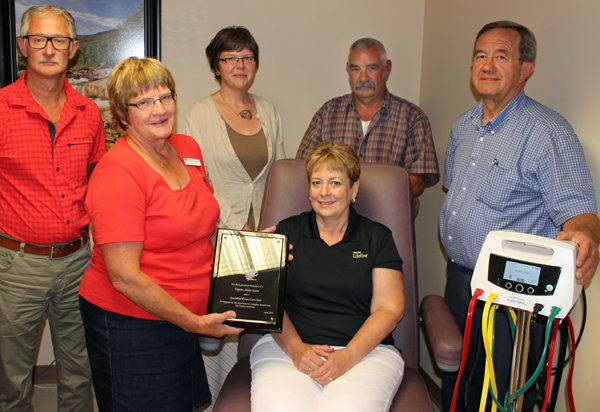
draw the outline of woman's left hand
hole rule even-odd
[[[332,353],[328,353],[326,362],[316,370],[309,373],[309,376],[316,382],[322,385],[325,385],[330,383],[345,373],[358,363],[350,350],[345,348],[336,350]],[[318,348],[314,351],[321,356],[324,356],[318,352]]]

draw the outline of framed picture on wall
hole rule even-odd
[[[21,17],[29,7],[45,4],[61,7],[69,11],[75,20],[79,45],[76,55],[69,63],[67,71],[67,79],[73,88],[96,103],[100,108],[104,122],[107,144],[107,148],[111,147],[120,134],[114,127],[108,104],[107,77],[118,62],[129,56],[161,58],[160,51],[160,34],[161,0],[105,0],[101,1],[89,0],[51,0],[47,2],[38,0],[3,0],[0,4],[0,82],[3,87],[15,81],[26,70],[26,61],[18,48],[16,39],[20,34]]]

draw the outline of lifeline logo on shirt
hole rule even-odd
[[[353,253],[353,257],[354,259],[367,258],[368,256],[368,254],[365,254],[360,251],[354,251]]]

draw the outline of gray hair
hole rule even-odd
[[[476,37],[473,52],[475,52],[476,45],[478,40],[484,33],[493,29],[508,29],[516,31],[520,35],[519,54],[519,59],[520,63],[525,62],[530,62],[535,63],[537,52],[537,43],[534,34],[526,27],[520,24],[506,20],[502,20],[500,21],[492,22],[485,25],[479,32]]]
[[[49,14],[53,14],[59,17],[63,17],[67,22],[69,30],[69,36],[74,39],[76,38],[76,32],[75,21],[72,15],[66,10],[59,7],[45,5],[43,6],[32,6],[26,10],[22,17],[20,32],[20,36],[23,37],[26,35],[29,28],[30,19],[33,17],[38,18],[48,17]]]
[[[355,41],[350,47],[350,52],[354,50],[359,50],[368,49],[376,47],[380,53],[382,61],[384,64],[388,61],[386,49],[381,42],[373,38],[362,38]]]

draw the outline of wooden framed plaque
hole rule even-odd
[[[281,331],[283,320],[287,266],[288,242],[287,235],[236,230],[218,229],[212,279],[208,307],[209,313],[221,313],[233,309],[238,317],[225,321],[227,325],[250,330]]]

